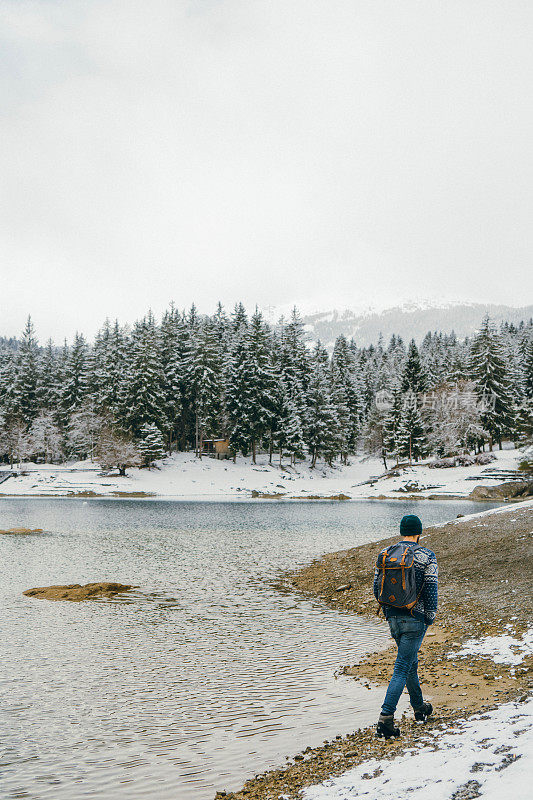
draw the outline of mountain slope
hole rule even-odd
[[[381,312],[369,312],[358,314],[347,310],[341,313],[334,311],[313,314],[303,317],[309,339],[315,341],[319,339],[328,347],[332,346],[337,336],[342,333],[348,338],[354,338],[358,346],[367,346],[378,341],[381,333],[386,344],[393,333],[398,334],[406,341],[414,338],[419,343],[428,331],[441,331],[448,334],[453,330],[460,339],[472,335],[479,326],[486,313],[498,324],[503,321],[519,324],[522,320],[526,323],[533,315],[533,305],[517,308],[504,305],[456,303],[439,306],[424,307],[409,305],[387,309]]]

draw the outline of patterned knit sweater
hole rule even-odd
[[[412,616],[430,625],[434,622],[436,616],[438,600],[438,568],[436,556],[429,548],[418,546],[414,551],[414,561],[416,588],[419,598],[412,611]],[[409,612],[389,606],[383,605],[384,612],[387,619],[392,616],[404,615]],[[375,568],[373,592],[377,600],[379,591],[378,572]],[[414,544],[411,542],[403,542],[407,544]]]

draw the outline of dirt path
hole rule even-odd
[[[216,796],[236,800],[273,800],[298,797],[302,788],[338,774],[368,759],[393,757],[423,736],[431,735],[443,722],[453,725],[455,720],[493,707],[503,701],[527,696],[533,685],[533,659],[529,654],[519,666],[498,663],[486,656],[453,657],[468,640],[507,634],[519,639],[530,624],[533,604],[530,583],[533,572],[533,504],[518,505],[447,523],[424,531],[421,542],[436,552],[439,565],[439,610],[437,623],[429,629],[419,657],[421,682],[426,695],[434,704],[437,712],[434,722],[418,727],[409,717],[402,720],[402,738],[387,742],[375,739],[372,727],[298,753],[284,768],[269,771],[246,782],[242,790]],[[308,597],[319,597],[331,607],[364,615],[375,614],[376,604],[372,594],[372,576],[377,553],[387,544],[399,540],[393,538],[326,555],[305,568],[288,574],[276,587],[282,591],[297,591]],[[360,664],[344,666],[343,672],[365,683],[386,684],[390,678],[396,650],[391,646],[387,651],[368,656]]]

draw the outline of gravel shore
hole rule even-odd
[[[423,738],[435,736],[436,747],[443,723],[453,727],[458,721],[511,700],[526,700],[533,684],[533,658],[521,650],[521,642],[531,623],[533,601],[530,588],[532,569],[533,503],[528,501],[523,504],[487,511],[424,530],[421,542],[436,552],[439,564],[439,612],[437,622],[428,630],[419,659],[419,672],[425,695],[436,707],[435,719],[424,726],[416,725],[410,716],[401,720],[402,735],[400,739],[386,742],[374,738],[374,728],[359,730],[297,754],[282,768],[270,770],[247,781],[241,791],[216,794],[229,800],[271,800],[300,797],[303,788],[337,775],[369,759],[393,758]],[[375,615],[376,605],[372,593],[372,575],[377,554],[383,546],[398,540],[393,538],[326,555],[304,568],[288,574],[277,585],[278,589],[321,599],[329,606],[362,615]],[[387,651],[365,657],[359,664],[339,665],[343,672],[368,685],[387,684],[395,657],[395,648],[391,646]],[[490,652],[491,641],[508,642],[510,657],[503,661]]]

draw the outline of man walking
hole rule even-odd
[[[400,729],[394,725],[394,713],[403,690],[406,685],[416,720],[424,722],[434,709],[429,702],[424,702],[417,671],[418,661],[418,652],[428,626],[432,624],[436,616],[438,596],[438,568],[436,556],[431,549],[418,545],[423,525],[416,515],[407,515],[402,518],[400,525],[401,542],[383,549],[378,556],[374,579],[374,595],[383,608],[391,633],[398,647],[398,652],[392,677],[386,693],[377,725],[376,736],[388,738],[400,735]]]

